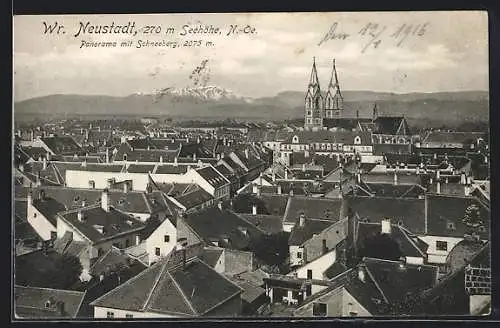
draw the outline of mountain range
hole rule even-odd
[[[271,97],[252,98],[239,95],[227,89],[215,86],[206,86],[194,88],[166,88],[146,93],[137,93],[122,97],[99,95],[89,95],[59,94],[28,99],[14,103],[14,115],[56,116],[60,115],[75,116],[99,115],[110,116],[154,116],[192,118],[227,118],[279,120],[302,117],[304,113],[304,92],[296,91],[283,91]],[[345,117],[365,117],[370,116],[375,103],[381,115],[402,115],[411,119],[427,119],[439,121],[489,121],[489,94],[485,91],[471,91],[424,93],[412,93],[400,94],[384,92],[362,91],[343,91]]]

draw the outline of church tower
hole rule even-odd
[[[333,65],[331,77],[328,88],[327,94],[326,94],[324,107],[325,109],[325,118],[329,119],[332,118],[339,118],[342,116],[343,104],[343,98],[341,94],[340,89],[337,73],[335,65],[335,59],[333,59]]]
[[[308,129],[313,128],[322,128],[323,124],[323,119],[324,115],[323,110],[323,98],[321,94],[320,86],[315,62],[315,58],[313,58],[313,65],[311,73],[310,80],[307,91],[305,99],[305,123],[304,127]]]

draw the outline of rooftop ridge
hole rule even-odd
[[[84,295],[85,293],[86,292],[77,291],[73,290],[59,289],[43,287],[29,286],[24,286],[16,284],[14,286],[15,288],[34,289],[51,291],[55,291],[67,293],[69,294],[70,293],[77,295]]]
[[[104,298],[116,290],[123,288],[128,285],[129,285],[136,280],[137,280],[154,268],[157,266],[164,264],[165,263],[159,262],[158,262],[154,264],[128,280],[122,284],[119,285],[96,299],[90,303],[88,304],[96,306],[94,305],[99,302]]]

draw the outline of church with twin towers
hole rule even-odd
[[[305,98],[305,114],[304,129],[323,129],[325,121],[342,118],[343,106],[343,98],[340,89],[338,77],[335,64],[335,60],[333,58],[331,75],[326,94],[323,94],[321,89],[316,66],[315,57],[313,57],[313,64],[307,91]]]

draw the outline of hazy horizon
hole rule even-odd
[[[431,94],[454,93],[472,93],[476,92],[481,93],[488,93],[489,97],[489,90],[451,90],[437,91],[421,92],[417,91],[399,92],[388,91],[366,90],[342,90],[343,93],[355,92],[366,93],[394,94],[399,95],[422,94]],[[52,94],[42,95],[13,101],[16,103],[33,99],[48,97],[53,96],[78,96],[101,97],[105,97],[122,98],[131,96],[138,95],[138,93],[133,93],[126,95],[116,95],[102,94],[94,93],[96,94],[70,93],[54,93]],[[284,90],[282,91],[278,91],[275,96],[281,93],[292,92],[305,93],[305,91],[295,90]],[[254,99],[264,98],[273,96],[252,97],[252,96],[241,95],[241,96]],[[149,95],[144,92],[140,95]],[[349,102],[349,99],[345,99],[343,100]]]
[[[55,94],[69,94],[123,96],[169,87],[182,88],[193,86],[189,75],[206,60],[206,75],[211,85],[216,85],[243,96],[256,98],[273,96],[282,91],[306,91],[314,56],[322,89],[326,89],[332,70],[332,59],[336,58],[336,66],[342,90],[368,90],[378,92],[405,93],[471,91],[489,91],[488,22],[487,13],[478,11],[438,11],[433,12],[374,12],[194,14],[14,16],[13,47],[14,98],[15,102]],[[74,32],[81,21],[96,24],[124,23],[132,21],[141,26],[145,24],[180,27],[184,24],[199,24],[225,27],[235,24],[242,26],[249,24],[256,28],[257,34],[234,37],[212,36],[216,45],[212,48],[180,48],[176,49],[154,48],[80,48],[81,41],[126,41],[128,36],[90,35],[74,38]],[[365,51],[367,37],[359,32],[365,25],[377,23],[388,27],[379,47],[370,47]],[[68,27],[71,33],[48,37],[42,33],[42,21],[52,22],[56,20]],[[425,25],[425,32],[410,35],[400,43],[390,36],[401,27],[410,25],[414,27]],[[342,40],[338,39],[320,42],[337,22],[336,34],[350,34],[349,38]],[[190,39],[203,38],[209,41],[209,36],[194,36]]]

